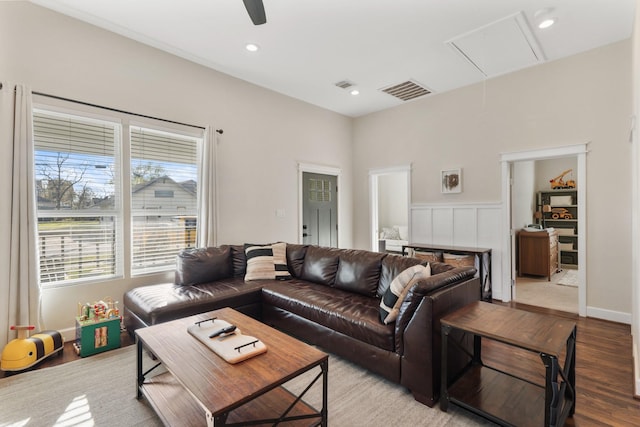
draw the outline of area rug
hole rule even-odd
[[[560,285],[578,287],[578,272],[577,270],[573,270],[567,269],[564,274],[557,282],[558,285]]]
[[[93,426],[162,426],[161,422],[144,400],[138,401],[135,397],[136,350],[133,345],[57,366],[23,373],[6,378],[0,379],[0,427],[49,426],[72,426],[76,427]],[[442,412],[438,406],[430,408],[415,401],[408,391],[337,357],[331,356],[329,364],[329,425],[341,427],[423,426],[446,427],[488,426],[493,424],[458,407],[450,406],[448,413]],[[321,388],[313,387],[304,400],[315,406],[321,403]],[[306,385],[310,376],[296,378],[286,385],[292,391],[297,392]]]

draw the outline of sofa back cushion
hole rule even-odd
[[[402,272],[408,268],[419,264],[426,265],[427,261],[407,256],[389,254],[383,258],[382,263],[379,283],[377,291],[378,296],[383,296],[389,287],[392,281]],[[432,271],[432,274],[437,273]]]
[[[300,278],[312,282],[329,286],[333,286],[336,277],[339,261],[340,249],[314,246],[308,246],[301,271]]]
[[[233,277],[233,270],[231,256],[231,248],[225,244],[219,247],[196,248],[183,250],[177,256],[175,276],[175,283],[178,285],[192,285],[210,282],[225,278]]]
[[[287,264],[290,272],[293,277],[300,277],[304,263],[304,261],[308,247],[308,245],[292,244],[287,244],[287,249],[286,254],[287,260]]]
[[[233,271],[233,277],[244,277],[246,273],[246,256],[245,252],[244,245],[230,245],[231,252]]]
[[[380,276],[382,259],[386,256],[384,254],[361,250],[349,250],[345,249],[340,252],[339,257],[339,262],[334,285],[337,288],[353,292],[372,297],[376,297]]]

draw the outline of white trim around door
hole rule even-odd
[[[579,144],[525,151],[505,153],[501,154],[502,186],[502,245],[505,254],[511,254],[513,250],[512,240],[513,232],[511,221],[511,163],[518,161],[539,160],[573,156],[577,156],[578,208],[578,237],[581,249],[578,253],[578,275],[579,281],[578,300],[579,316],[586,316],[587,258],[587,247],[588,249],[586,230],[587,217],[586,208],[586,189],[587,185],[586,172],[586,156],[588,152],[587,142]],[[506,302],[510,301],[514,284],[514,278],[512,274],[512,256],[502,256],[502,300]]]

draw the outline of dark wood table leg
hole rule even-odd
[[[328,359],[322,362],[321,367],[323,374],[323,400],[321,414],[321,425],[325,427],[328,425]]]
[[[560,385],[558,381],[559,365],[556,357],[542,353],[540,356],[545,366],[546,373],[545,378],[545,426],[556,426],[558,414],[558,405],[562,400],[559,395],[560,391]]]
[[[577,328],[574,328],[572,335],[569,338],[567,342],[567,354],[571,356],[565,361],[565,365],[569,364],[568,377],[568,381],[570,385],[572,394],[572,402],[571,407],[569,412],[569,416],[573,416],[575,412],[575,406],[577,398],[576,389],[576,377],[575,373],[576,361],[575,359],[576,355],[576,348]]]
[[[142,357],[143,353],[143,348],[141,340],[136,338],[137,354],[137,382],[136,393],[137,399],[141,399],[142,395],[142,391],[141,388],[144,381]]]
[[[447,362],[448,358],[448,337],[451,331],[451,327],[447,325],[442,325],[441,330],[441,383],[440,408],[443,412],[447,412],[448,408],[449,401],[448,388],[448,373],[447,375],[448,366]]]

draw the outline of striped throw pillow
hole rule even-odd
[[[430,277],[431,273],[431,269],[429,264],[425,266],[419,264],[408,268],[399,274],[392,282],[389,287],[385,292],[380,303],[380,319],[385,324],[393,323],[398,317],[400,306],[413,284],[419,280]]]
[[[288,270],[286,258],[286,243],[277,243],[269,245],[259,245],[245,244],[245,249],[247,268],[246,267],[245,281],[266,279],[287,280],[292,278]]]

